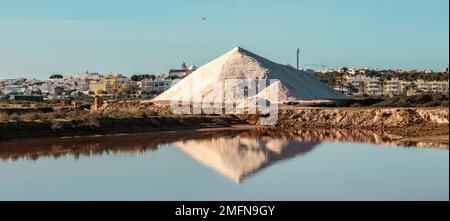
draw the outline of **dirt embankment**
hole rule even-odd
[[[34,113],[46,113],[54,111],[52,107],[28,108],[22,108],[18,107],[20,108],[0,108],[0,114],[8,114],[8,115],[13,114],[17,114]]]
[[[352,127],[382,128],[391,127],[401,127],[422,124],[448,124],[448,109],[426,109],[404,108],[319,108],[315,109],[281,110],[279,120],[279,124],[305,126],[311,126]]]
[[[115,111],[124,112],[133,112],[146,111],[155,115],[164,116],[172,115],[172,113],[168,104],[159,104],[144,100],[134,100],[130,101],[121,101],[117,102],[111,101],[103,101],[99,106],[98,111],[103,112],[117,112]]]
[[[342,129],[356,129],[383,130],[404,136],[432,136],[449,134],[449,110],[446,108],[381,108],[377,107],[369,108],[327,107],[303,107],[287,106],[280,106],[277,128],[284,129],[294,128],[299,129],[324,128],[329,129],[333,128]],[[170,109],[166,103],[136,102],[104,103],[101,108],[101,111],[140,110],[144,109],[153,111],[161,115],[171,114]],[[238,115],[238,118],[253,125],[257,125],[261,116],[255,115]]]
[[[96,134],[136,133],[138,132],[183,130],[205,128],[213,128],[228,127],[233,125],[246,123],[232,116],[190,116],[153,116],[142,118],[110,119],[98,119],[87,121],[78,121],[74,120],[70,121],[44,122],[18,122],[0,123],[0,140],[8,140],[24,138],[56,137],[63,136],[72,136]]]
[[[207,115],[173,115],[167,104],[152,103],[147,101],[133,101],[111,102],[106,101],[99,105],[97,111],[105,114],[106,118],[88,118],[84,120],[53,120],[49,122],[36,121],[30,122],[8,122],[0,123],[0,140],[22,138],[48,137],[96,134],[131,133],[150,131],[159,131],[227,127],[238,124],[249,124],[258,125],[260,116],[254,115],[219,115],[215,116]],[[445,108],[371,108],[305,107],[281,106],[279,112],[277,129],[326,129],[375,130],[384,131],[404,137],[429,137],[445,135],[449,135],[449,110]],[[113,113],[118,116],[110,116],[106,113]]]
[[[334,128],[357,129],[380,129],[395,132],[399,134],[418,135],[422,136],[427,135],[437,135],[448,134],[449,118],[449,110],[445,108],[281,108],[279,112],[277,128]],[[258,124],[259,117],[247,115],[241,115],[240,118],[254,124]]]

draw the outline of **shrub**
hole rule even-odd
[[[9,115],[5,113],[1,112],[0,113],[0,121],[8,121],[9,119]]]
[[[9,120],[16,121],[20,121],[21,119],[21,117],[16,113],[11,114],[9,116]]]
[[[418,94],[420,95],[408,96],[410,97],[404,96],[399,96],[387,98],[383,101],[375,104],[371,106],[378,107],[431,107],[444,106],[448,106],[448,99],[449,99],[447,95],[437,94]]]
[[[362,107],[365,106],[358,102],[354,102],[356,103],[352,103],[349,107]]]
[[[64,128],[64,123],[62,122],[56,121],[58,122],[53,122],[51,125],[52,130],[55,131],[60,130]]]
[[[21,120],[26,121],[33,121],[37,120],[41,118],[39,114],[37,113],[26,113],[21,115]]]

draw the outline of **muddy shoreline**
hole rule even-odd
[[[407,137],[422,137],[426,136],[431,137],[445,135],[449,135],[449,110],[445,108],[337,108],[331,108],[327,107],[323,108],[313,107],[281,107],[278,113],[278,122],[276,127],[280,129],[308,129],[312,130],[319,129],[339,129],[362,130],[372,130],[383,131]],[[249,123],[257,125],[261,116],[251,115],[238,115],[239,118]]]
[[[0,141],[56,137],[120,134],[129,134],[168,131],[184,131],[217,128],[231,128],[241,124],[247,127],[260,127],[264,129],[291,130],[306,130],[337,129],[377,131],[383,133],[387,133],[409,139],[440,140],[448,143],[449,126],[448,121],[448,109],[442,108],[303,108],[281,107],[278,116],[278,123],[275,127],[258,126],[258,121],[261,116],[253,115],[179,115],[148,116],[141,118],[109,119],[97,119],[89,121],[81,121],[29,122],[0,122]],[[114,112],[122,109],[115,107]]]
[[[141,119],[101,120],[93,124],[85,124],[77,122],[61,122],[56,125],[52,124],[35,122],[25,122],[4,124],[0,123],[0,142],[5,141],[24,140],[42,138],[75,137],[102,135],[151,133],[192,131],[215,129],[258,128],[264,130],[278,130],[282,131],[297,130],[304,130],[308,131],[317,130],[328,130],[339,129],[351,131],[354,130],[374,131],[380,133],[387,133],[401,137],[406,140],[412,140],[417,141],[421,140],[440,141],[449,142],[449,126],[444,124],[428,124],[399,127],[386,127],[382,128],[362,127],[340,127],[313,125],[278,125],[274,127],[260,126],[252,124],[233,118],[223,118],[219,117],[207,118],[192,118],[188,117],[182,118],[159,118]]]
[[[174,131],[193,130],[213,128],[223,128],[246,124],[246,122],[231,116],[226,116],[222,117],[216,116],[153,116],[155,117],[116,119],[102,119],[91,121],[70,121],[48,122],[16,122],[0,123],[0,141],[5,141],[29,139],[43,138],[98,135],[119,134],[128,134],[148,132]]]

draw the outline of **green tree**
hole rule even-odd
[[[359,89],[362,91],[362,95],[365,95],[365,82],[363,81],[361,81],[359,85]]]
[[[141,75],[133,75],[130,77],[132,81],[140,81],[146,79],[150,79],[155,80],[156,76],[155,75],[143,74]]]
[[[127,96],[132,94],[136,94],[138,90],[138,87],[136,85],[132,84],[126,84],[124,85],[118,89],[118,94],[121,95],[127,95]]]
[[[59,74],[54,74],[50,76],[49,79],[62,79],[63,77],[63,75]]]
[[[417,86],[414,82],[414,80],[410,80],[409,83],[408,87],[411,89],[416,89],[417,87]]]
[[[341,91],[343,91],[345,86],[344,77],[344,75],[348,74],[348,69],[347,67],[343,67],[342,70],[342,72],[338,73],[338,87],[339,87]]]
[[[102,90],[103,89],[98,89],[96,92],[96,94],[99,94],[97,95],[102,94],[106,94],[106,91]]]
[[[381,93],[384,97],[384,89],[385,83],[385,79],[381,78],[379,78],[378,81],[378,83],[381,87]]]
[[[352,83],[350,82],[348,82],[347,85],[348,90],[351,94],[354,90],[354,87]]]
[[[65,91],[64,87],[60,86],[58,86],[54,88],[54,91],[56,95],[63,95],[64,91]]]

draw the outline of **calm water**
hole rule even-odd
[[[0,200],[449,200],[449,151],[440,144],[427,144],[427,148],[409,147],[402,147],[387,141],[382,144],[371,144],[353,143],[354,138],[347,138],[338,142],[333,134],[319,139],[312,136],[302,136],[307,132],[299,132],[288,136],[270,135],[258,133],[222,132],[218,133],[175,134],[98,137],[78,139],[64,139],[6,143],[0,143]],[[378,139],[362,138],[374,142]]]

